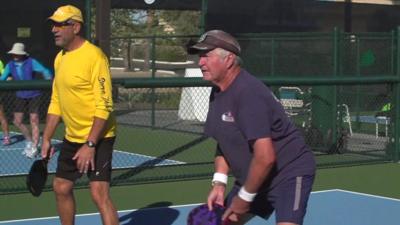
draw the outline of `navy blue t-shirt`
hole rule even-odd
[[[264,184],[265,188],[271,187],[283,180],[287,178],[315,173],[315,162],[313,154],[305,142],[301,134],[286,114],[281,104],[268,87],[246,71],[242,69],[240,73],[226,90],[221,92],[218,87],[213,87],[210,98],[209,110],[205,126],[205,134],[213,138],[218,142],[217,153],[223,155],[230,167],[232,173],[241,185],[245,182],[248,172],[249,165],[253,155],[253,144],[256,139],[268,137],[272,139],[276,155],[276,164]]]

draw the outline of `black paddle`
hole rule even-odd
[[[42,192],[46,182],[48,174],[47,166],[49,159],[50,150],[49,150],[46,158],[37,160],[34,161],[31,167],[28,175],[26,178],[26,184],[28,189],[33,196],[38,197],[40,196]]]

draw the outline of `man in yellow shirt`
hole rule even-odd
[[[91,195],[101,215],[103,224],[110,225],[118,224],[118,216],[109,194],[109,185],[111,177],[111,165],[116,123],[113,114],[113,106],[111,90],[111,80],[107,58],[101,50],[86,40],[81,35],[83,19],[80,10],[72,5],[60,6],[49,19],[52,23],[52,32],[55,38],[55,44],[63,49],[56,56],[54,64],[55,72],[51,99],[48,111],[46,124],[43,135],[42,152],[42,158],[46,157],[49,152],[51,157],[55,151],[51,144],[51,139],[61,118],[65,125],[65,136],[61,148],[57,166],[56,175],[53,181],[53,187],[56,197],[57,209],[62,225],[73,225],[76,209],[73,191],[74,182],[86,172],[89,179]]]

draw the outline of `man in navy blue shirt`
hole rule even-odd
[[[255,215],[268,219],[275,209],[277,225],[291,225],[302,224],[315,175],[315,162],[313,154],[305,142],[301,134],[288,117],[280,103],[268,87],[245,70],[241,68],[240,46],[236,39],[226,32],[219,30],[211,30],[201,36],[197,43],[188,48],[188,54],[199,54],[199,64],[204,79],[214,84],[210,97],[209,110],[205,126],[205,134],[217,140],[217,146],[215,160],[215,171],[212,183],[212,188],[208,196],[208,205],[211,210],[214,203],[227,206],[223,219],[229,220],[235,224],[244,224]],[[236,179],[232,189],[224,201],[225,191],[229,171]]]

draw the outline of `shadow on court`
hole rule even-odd
[[[178,154],[187,150],[191,147],[196,145],[208,139],[207,138],[206,136],[202,136],[192,141],[177,148],[172,150],[169,152],[150,160],[148,160],[138,165],[124,173],[112,178],[111,183],[113,185],[115,185],[122,181],[123,182],[127,179],[128,179],[146,170],[153,168],[158,164]]]
[[[24,136],[19,134],[15,135],[16,134],[11,134],[10,137],[11,143],[7,146],[13,145],[17,143],[22,142],[25,140]]]
[[[149,205],[143,208],[133,211],[126,215],[120,217],[119,220],[121,224],[126,225],[156,225],[154,224],[161,225],[172,225],[179,216],[179,211],[172,208],[167,208],[173,204],[170,202],[158,202]]]

